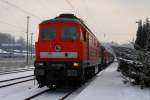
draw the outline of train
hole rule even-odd
[[[34,65],[35,67],[34,74],[38,83],[40,88],[41,87],[46,86],[51,87],[55,85],[70,85],[77,86],[84,83],[89,79],[98,73],[103,69],[102,67],[113,61],[109,61],[109,56],[107,50],[103,48],[101,44],[97,38],[92,32],[86,25],[83,20],[79,18],[73,14],[61,14],[53,19],[45,20],[39,24],[39,30],[38,39],[35,43],[35,60]]]
[[[106,68],[107,68],[108,65],[112,63],[113,63],[113,62],[115,58],[114,54],[106,49],[105,46],[101,45],[103,46],[100,47],[102,56],[101,57],[102,59],[101,64],[101,68],[100,66],[101,70],[102,70]]]

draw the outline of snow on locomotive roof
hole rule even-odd
[[[79,19],[73,14],[69,14],[71,13],[67,14],[61,14],[57,17],[55,18],[68,18]]]
[[[73,14],[61,14],[53,19],[46,20],[41,23],[52,22],[66,22],[71,21],[80,23],[84,23],[82,19],[78,18]]]
[[[42,23],[53,22],[71,22],[69,21],[73,22],[77,22],[79,23],[81,22],[77,19],[69,18],[59,18],[57,19],[50,19],[42,22]]]
[[[0,49],[0,53],[10,53],[4,50]]]

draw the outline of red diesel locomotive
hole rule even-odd
[[[35,68],[34,75],[35,75],[40,87],[45,86],[49,86],[67,84],[80,84],[84,82],[91,77],[98,73],[102,62],[102,56],[100,47],[101,47],[99,42],[97,38],[95,36],[84,23],[83,21],[72,14],[61,14],[61,15],[53,19],[47,20],[39,24],[39,35],[38,40],[35,45],[36,51],[36,59],[34,64]]]

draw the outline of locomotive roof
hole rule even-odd
[[[69,18],[54,18],[56,19],[52,19],[44,21],[41,23],[54,22],[71,22],[69,21],[73,22],[77,22],[79,23],[81,22],[77,19]]]
[[[96,37],[93,33],[86,25],[83,20],[77,17],[73,14],[60,14],[59,16],[54,18],[55,19],[53,19],[46,20],[40,23],[43,24],[41,23],[55,22],[76,22],[82,25],[91,33],[95,36],[96,39]]]
[[[83,20],[77,17],[73,14],[61,14],[53,19],[46,20],[41,23],[54,22],[76,22],[81,24],[85,26],[86,26],[83,21]]]

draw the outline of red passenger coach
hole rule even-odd
[[[110,64],[113,63],[114,59],[114,55],[110,52],[103,46],[100,47],[101,51],[101,55],[102,59],[101,64],[102,66],[99,68],[104,69]]]
[[[61,14],[61,15],[53,19],[47,20],[39,24],[39,35],[38,40],[36,43],[36,52],[35,69],[34,73],[38,82],[40,87],[45,86],[49,86],[66,84],[70,84],[74,83],[76,84],[80,84],[84,82],[88,79],[93,76],[97,73],[99,72],[99,68],[101,64],[101,58],[100,47],[99,42],[95,36],[88,28],[81,19],[78,18],[72,14]]]

